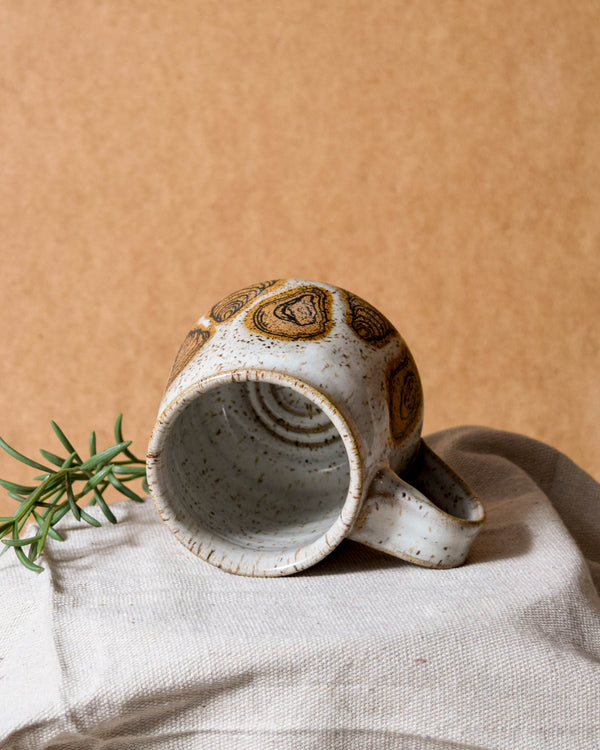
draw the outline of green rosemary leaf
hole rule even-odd
[[[136,502],[144,502],[144,498],[141,497],[128,487],[117,479],[112,473],[108,477],[110,483],[123,494],[132,500]]]
[[[43,449],[39,449],[42,456],[52,463],[60,467],[63,465],[65,459],[60,457],[52,452],[47,451]]]
[[[35,535],[35,536],[27,538],[19,538],[1,539],[2,543],[8,546],[15,547],[19,547],[26,546],[34,542],[37,542],[41,538],[39,534]]]
[[[7,492],[8,496],[20,503],[24,502],[26,499],[26,497],[24,497],[11,491]],[[26,493],[29,494],[31,493]]]
[[[99,527],[102,525],[99,521],[87,513],[82,509],[80,509],[81,518],[87,522],[89,524],[94,526]]]
[[[89,442],[89,446],[90,456],[94,456],[95,455],[97,451],[96,440],[96,432],[92,431],[90,435]]]
[[[38,565],[34,563],[28,558],[20,547],[15,547],[14,550],[19,560],[24,566],[33,571],[38,573],[44,571],[43,567]]]
[[[49,507],[53,507],[57,505],[60,499],[66,494],[66,489],[63,485],[59,490],[54,496],[48,505]],[[48,512],[49,511],[44,511],[44,518]]]
[[[142,487],[143,491],[149,494],[150,491],[147,479],[145,476],[142,482]]]
[[[51,526],[53,525],[49,525],[48,528],[47,534],[53,539],[57,541],[63,541],[66,539],[57,531]]]
[[[0,437],[0,446],[10,455],[14,458],[25,464],[37,469],[44,471],[51,471],[48,467],[32,459],[25,456],[10,446],[5,440]]]
[[[52,520],[52,524],[54,525],[58,523],[70,510],[70,506],[68,502],[66,502],[59,507],[54,514]]]
[[[51,420],[51,426],[62,445],[66,448],[69,453],[77,453],[75,449],[62,430],[59,426],[55,421]]]
[[[11,545],[20,562],[32,571],[40,572],[44,569],[32,562],[25,554],[21,546],[15,545]],[[12,535],[12,542],[19,541],[19,532],[23,524],[19,524],[15,523],[13,526]],[[7,540],[1,540],[6,544]],[[6,545],[7,550],[9,545]]]
[[[94,490],[94,498],[98,504],[104,514],[111,524],[117,524],[117,519],[110,509],[108,505],[100,493],[96,490]]]
[[[123,442],[122,423],[123,415],[121,412],[118,416],[115,422],[114,428],[114,432],[116,443]]]
[[[43,521],[40,527],[40,536],[41,538],[38,544],[38,554],[42,553],[45,547],[48,536],[49,536],[57,541],[64,541],[64,538],[56,530],[52,528],[53,518],[53,514],[49,514]]]
[[[70,468],[74,461],[78,456],[78,454],[76,451],[72,451],[69,456],[65,459],[61,466],[61,469],[65,469]]]
[[[70,477],[67,474],[66,479],[67,497],[70,509],[74,516],[78,522],[81,518],[81,510],[77,504],[75,500]]]
[[[36,511],[32,511],[40,528],[40,533],[42,537],[39,552],[41,553],[46,534],[56,541],[64,541],[64,537],[57,532],[51,525],[52,519],[52,515],[49,515],[45,518],[41,516]]]
[[[115,468],[110,464],[105,466],[92,477],[88,481],[82,490],[82,494],[86,494],[90,490],[98,486],[107,476]]]
[[[115,423],[114,432],[115,438],[118,443],[125,441],[123,440],[122,425],[123,415],[122,413],[118,415]],[[137,463],[140,463],[140,459],[137,458],[131,451],[126,448],[123,452],[129,459]]]
[[[113,465],[113,471],[115,475],[124,476],[128,476],[132,478],[139,477],[143,477],[146,475],[146,471],[145,467],[126,465]]]
[[[131,444],[131,441],[123,441],[116,445],[106,449],[88,459],[88,460],[82,463],[78,468],[83,471],[95,470],[112,460],[117,455],[124,450],[127,446]]]
[[[0,479],[0,486],[9,491],[18,495],[30,495],[36,488],[33,486],[26,486],[22,485],[12,482],[6,480]]]
[[[32,562],[34,561],[38,554],[38,541],[31,543],[27,557]]]
[[[19,537],[21,532],[25,526],[29,521],[29,516],[25,515],[18,520],[14,525],[13,532],[13,537]]]

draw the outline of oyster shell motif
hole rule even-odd
[[[315,286],[303,286],[274,296],[254,308],[245,319],[247,327],[255,333],[274,338],[293,341],[318,339],[327,336],[331,331],[333,323],[332,314],[332,294],[325,289]]]
[[[388,380],[390,423],[390,431],[394,441],[401,442],[412,430],[418,419],[422,417],[423,401],[422,387],[414,359],[405,346],[402,354],[392,365]]]
[[[396,333],[395,329],[387,318],[369,303],[360,297],[344,290],[344,296],[348,307],[347,318],[347,323],[360,339],[377,347],[381,347],[387,344]]]
[[[255,299],[267,291],[283,283],[283,280],[272,280],[263,282],[235,291],[224,298],[214,305],[210,313],[210,317],[217,323],[223,323],[236,315],[250,304]]]
[[[191,361],[202,347],[212,336],[213,330],[202,325],[198,325],[189,331],[178,351],[167,382],[166,388],[168,388],[175,379]]]

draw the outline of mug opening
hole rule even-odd
[[[293,377],[274,372],[248,369],[226,372],[196,383],[165,409],[157,423],[148,451],[148,477],[154,500],[164,520],[183,544],[207,561],[231,572],[250,575],[281,575],[303,569],[321,559],[342,540],[352,526],[360,506],[362,482],[359,454],[354,433],[340,409],[314,387]]]

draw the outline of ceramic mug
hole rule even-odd
[[[401,336],[382,314],[358,296],[329,284],[297,280],[265,281],[233,293],[215,305],[188,333],[175,359],[147,453],[147,471],[150,490],[161,517],[179,540],[192,552],[213,565],[233,573],[252,576],[277,576],[295,573],[320,561],[346,537],[420,565],[443,569],[463,563],[484,519],[483,506],[466,484],[421,439],[423,404],[421,383],[413,357]]]

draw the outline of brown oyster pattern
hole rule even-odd
[[[344,291],[344,297],[348,308],[347,315],[347,323],[360,339],[377,347],[383,347],[397,334],[394,327],[386,317],[370,304],[357,295]]]
[[[332,310],[333,300],[330,292],[318,286],[302,286],[274,296],[254,308],[246,317],[245,324],[253,332],[264,336],[291,341],[319,339],[327,336],[331,331],[333,325]]]
[[[236,291],[228,295],[213,306],[209,315],[215,323],[222,323],[232,318],[243,310],[258,297],[284,283],[284,280],[269,280]]]
[[[202,325],[198,325],[189,331],[184,341],[179,349],[172,367],[167,383],[166,388],[168,388],[175,379],[191,361],[210,338],[212,336],[213,330]]]
[[[421,381],[414,361],[408,349],[404,346],[402,353],[392,364],[388,379],[389,406],[390,416],[390,432],[395,442],[402,442],[412,430],[422,414],[423,397]]]

